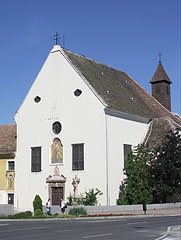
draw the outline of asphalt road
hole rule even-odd
[[[160,217],[137,217],[106,219],[92,219],[70,220],[50,220],[34,221],[30,220],[22,221],[0,221],[0,239],[3,240],[60,240],[58,239],[67,240],[73,239],[76,240],[84,240],[88,239],[93,240],[101,239],[105,240],[109,239],[114,240],[118,239],[125,240],[160,240],[167,230],[169,226],[177,225],[181,224],[181,216],[166,216]]]

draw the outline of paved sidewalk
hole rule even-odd
[[[167,209],[159,209],[151,210],[147,210],[146,215],[180,215],[181,217],[181,208],[171,208]],[[124,211],[118,213],[123,214],[128,214],[141,215],[145,213],[142,211],[128,211],[124,212],[126,211],[122,212]]]

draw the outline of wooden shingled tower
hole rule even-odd
[[[172,82],[169,78],[163,67],[161,60],[162,59],[160,59],[156,70],[150,82],[152,85],[152,96],[156,99],[166,108],[170,111],[171,111],[171,100],[170,85]]]

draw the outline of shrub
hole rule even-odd
[[[34,201],[33,200],[34,214],[36,210],[39,209],[40,209],[41,212],[43,212],[43,208],[42,201],[39,195],[36,195]]]
[[[69,215],[73,215],[77,216],[82,215],[87,215],[87,210],[83,208],[72,208],[71,210],[70,208]]]
[[[36,209],[34,212],[34,216],[36,217],[37,216],[42,216],[43,214],[42,210],[40,209]]]
[[[126,199],[122,197],[118,198],[116,201],[117,205],[128,205],[129,204],[127,200],[128,199]]]
[[[97,205],[98,201],[97,197],[103,194],[98,188],[94,189],[90,189],[89,192],[85,192],[85,197],[83,199],[83,205],[88,206],[93,206]]]
[[[31,218],[32,216],[32,212],[30,211],[25,211],[27,212],[23,212],[17,213],[13,215],[9,215],[3,218],[10,219],[20,219]]]

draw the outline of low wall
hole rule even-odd
[[[65,214],[67,214],[71,208],[79,208],[81,207],[87,210],[88,214],[95,214],[108,213],[112,213],[127,212],[142,211],[143,209],[143,205],[139,204],[141,205],[123,205],[105,206],[68,206],[65,211]],[[155,204],[147,204],[147,210],[153,210],[164,209],[177,208],[181,208],[181,202],[178,202],[176,203]],[[60,214],[61,212],[61,210],[59,206],[52,206],[51,209],[51,213],[54,214]],[[44,205],[44,212],[46,212],[46,208]]]
[[[65,214],[69,214],[68,213],[71,208],[78,208],[82,207],[87,210],[88,214],[96,214],[107,213],[111,213],[128,212],[141,211],[143,210],[143,206],[141,205],[115,205],[113,206],[68,206],[65,211]],[[181,202],[176,202],[178,203],[174,203],[156,204],[147,204],[147,210],[169,209],[172,208],[181,208]],[[9,204],[0,204],[0,216],[5,216],[9,215],[14,214],[14,206]],[[51,213],[54,214],[61,214],[61,210],[59,206],[51,206]],[[43,208],[44,213],[46,213],[46,208],[44,205]]]
[[[14,205],[8,204],[0,204],[0,216],[5,216],[14,214]]]

